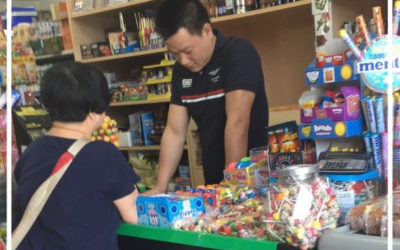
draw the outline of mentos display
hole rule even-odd
[[[173,194],[165,194],[167,195],[147,196],[139,196],[136,203],[137,207],[138,216],[138,220],[139,224],[163,227],[170,227],[175,220],[197,218],[205,213],[204,206],[203,197],[186,196],[182,196]]]

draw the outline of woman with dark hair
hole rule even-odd
[[[122,154],[113,144],[101,141],[95,141],[87,144],[79,152],[52,192],[43,209],[20,245],[18,249],[91,249],[96,250],[103,249],[107,250],[118,249],[116,230],[122,219],[126,222],[137,223],[136,200],[138,193],[134,186],[140,179],[133,171]],[[18,186],[13,206],[13,229],[19,224],[29,201],[35,191],[50,175],[56,163],[62,154],[77,140],[81,139],[90,141],[92,132],[100,127],[105,117],[105,111],[109,104],[111,97],[106,80],[102,72],[81,63],[69,62],[56,65],[47,71],[41,80],[41,97],[52,121],[52,126],[47,135],[40,138],[31,143],[22,155],[17,163],[14,174],[16,182]]]

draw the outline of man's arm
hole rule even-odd
[[[145,191],[145,195],[151,195],[166,192],[169,181],[175,172],[182,156],[184,144],[186,139],[187,131],[188,127],[189,119],[188,113],[186,107],[178,105],[170,104],[167,124],[162,136],[160,153],[159,160],[159,167],[157,183],[155,188],[146,192]]]
[[[245,90],[236,90],[226,93],[226,102],[225,106],[227,118],[224,135],[225,145],[225,160],[227,166],[230,162],[239,161],[243,157],[247,155],[248,139],[248,131],[250,122],[251,110],[255,97],[255,93]]]

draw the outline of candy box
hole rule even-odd
[[[193,189],[195,188],[188,188],[186,191],[182,190],[177,190],[175,193],[179,195],[196,196],[201,196],[203,199],[206,210],[206,212],[208,208],[212,208],[211,209],[215,208],[219,205],[218,202],[218,195],[214,190],[199,188]]]
[[[325,108],[317,107],[313,107],[301,109],[301,123],[310,123],[316,119],[323,119],[328,118],[332,121],[342,121],[353,120],[357,119],[360,115],[361,108],[360,95],[360,89],[356,86],[347,86],[341,88],[341,93],[343,94],[344,102],[342,106],[333,107],[323,107]]]
[[[359,75],[354,72],[354,58],[352,57],[348,59],[342,64],[338,64],[337,61],[333,58],[329,61],[325,61],[325,64],[323,65],[320,62],[318,66],[316,58],[312,61],[310,65],[306,67],[305,72],[306,84],[310,86],[311,85],[317,85],[329,83],[335,83],[355,80],[359,80]],[[317,67],[322,65],[323,67]]]
[[[168,195],[146,196],[138,196],[136,204],[138,213],[138,220],[139,224],[155,226],[162,227],[171,227],[172,223],[176,220],[187,219],[192,219],[197,218],[204,213],[204,203],[202,197],[190,196],[183,196],[172,194],[166,194]]]
[[[269,156],[270,176],[272,177],[276,177],[277,175],[277,170],[280,169],[284,168],[288,166],[299,164],[302,164],[304,161],[303,156],[303,152],[301,151],[299,152],[279,153],[269,153],[268,158]]]
[[[267,167],[261,167],[254,163],[253,162],[250,166],[243,168],[228,170],[224,170],[224,180],[229,184],[243,184],[249,186],[260,186],[268,184],[269,176],[269,171]]]
[[[362,116],[360,116],[354,120],[334,122],[329,119],[316,119],[311,123],[304,123],[299,125],[299,139],[320,139],[339,138],[355,136],[362,136],[363,121]]]

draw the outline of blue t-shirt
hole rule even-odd
[[[80,151],[62,178],[56,186],[39,216],[18,249],[24,250],[28,249],[43,250],[71,249],[88,250],[109,250],[118,249],[116,229],[122,221],[113,201],[130,194],[134,189],[134,184],[138,182],[139,178],[134,172],[120,151],[113,144],[100,141],[96,141],[88,144]],[[13,207],[13,229],[17,226],[31,197],[40,184],[48,178],[60,156],[64,153],[75,140],[50,136],[44,136],[33,142],[26,150],[17,163],[15,170],[15,178],[18,185]]]

